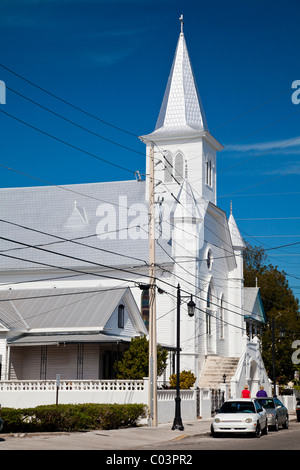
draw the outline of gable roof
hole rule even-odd
[[[235,220],[231,211],[230,215],[228,219],[228,223],[230,234],[232,240],[232,244],[234,248],[238,248],[243,250],[247,247],[246,246],[238,228]]]
[[[34,269],[41,270],[51,267],[92,271],[107,266],[118,267],[145,266],[149,259],[148,234],[148,204],[145,200],[145,181],[132,180],[111,182],[67,185],[0,189],[0,225],[1,229],[0,244],[0,271]],[[156,251],[157,263],[171,262],[167,253],[171,250],[166,241],[162,240],[163,249],[157,246]]]
[[[134,317],[134,322],[139,333],[147,333],[139,311],[129,288],[82,288],[63,288],[29,289],[0,290],[0,322],[11,330],[32,331],[30,330],[69,331],[103,331],[113,312],[121,302],[130,305],[130,314]],[[130,300],[126,302],[126,296],[129,296]]]
[[[179,220],[182,222],[187,222],[194,223],[199,222],[203,220],[199,210],[199,205],[196,199],[193,191],[189,182],[186,177],[181,184],[179,192],[176,198],[174,206],[173,205],[174,220]]]
[[[249,287],[244,287],[244,306],[245,318],[262,323],[266,323],[266,316],[262,302],[260,294],[259,288],[255,287],[251,288]]]
[[[219,238],[221,242],[220,247],[222,247],[225,253],[224,259],[230,272],[232,270],[237,266],[231,238],[230,231],[226,214],[223,210],[219,208],[211,202],[208,202],[207,207],[206,216],[207,218],[207,214],[214,218],[217,222],[218,231],[222,229],[222,236]]]

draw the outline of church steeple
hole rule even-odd
[[[173,135],[189,135],[198,134],[204,131],[208,131],[207,123],[192,68],[186,43],[183,31],[183,18],[181,15],[181,30],[172,66],[155,130],[150,137],[159,137]]]
[[[180,16],[181,29],[171,70],[155,129],[152,133],[139,137],[147,146],[146,172],[148,176],[150,148],[154,143],[156,161],[155,172],[156,180],[162,182],[169,187],[170,199],[178,190],[178,183],[183,183],[185,176],[185,169],[188,169],[188,179],[191,187],[197,199],[202,198],[216,204],[216,153],[223,148],[209,132],[205,115],[198,90],[187,47],[183,30],[183,17]],[[146,198],[148,197],[146,188]],[[169,196],[165,195],[165,199]]]

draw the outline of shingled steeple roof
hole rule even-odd
[[[168,81],[155,130],[151,135],[152,137],[169,136],[173,135],[198,134],[202,132],[208,131],[207,123],[192,68],[186,43],[183,31],[183,20],[181,16],[182,25],[174,59]]]

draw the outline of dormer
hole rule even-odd
[[[73,228],[80,228],[86,226],[90,225],[89,224],[86,212],[84,208],[85,207],[78,206],[77,201],[74,201],[74,204],[73,209],[64,226],[66,228],[72,229]]]

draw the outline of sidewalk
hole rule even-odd
[[[161,444],[165,442],[177,440],[179,441],[190,436],[198,436],[210,433],[210,426],[212,419],[199,419],[191,422],[183,422],[184,430],[182,431],[171,429],[173,423],[160,424],[156,427],[143,426],[112,430],[98,430],[89,432],[75,433],[56,433],[22,434],[11,435],[3,434],[0,435],[0,451],[3,450],[132,450],[145,449],[149,446],[153,446]]]
[[[102,435],[101,444],[103,449],[114,449],[118,450],[125,449],[137,449],[149,445],[153,446],[154,445],[176,440],[180,440],[192,436],[208,435],[210,432],[210,426],[213,419],[200,419],[188,422],[183,422],[184,430],[182,431],[172,429],[173,422],[169,423],[160,424],[156,427],[142,426],[142,427],[105,431],[95,431],[94,435]]]

